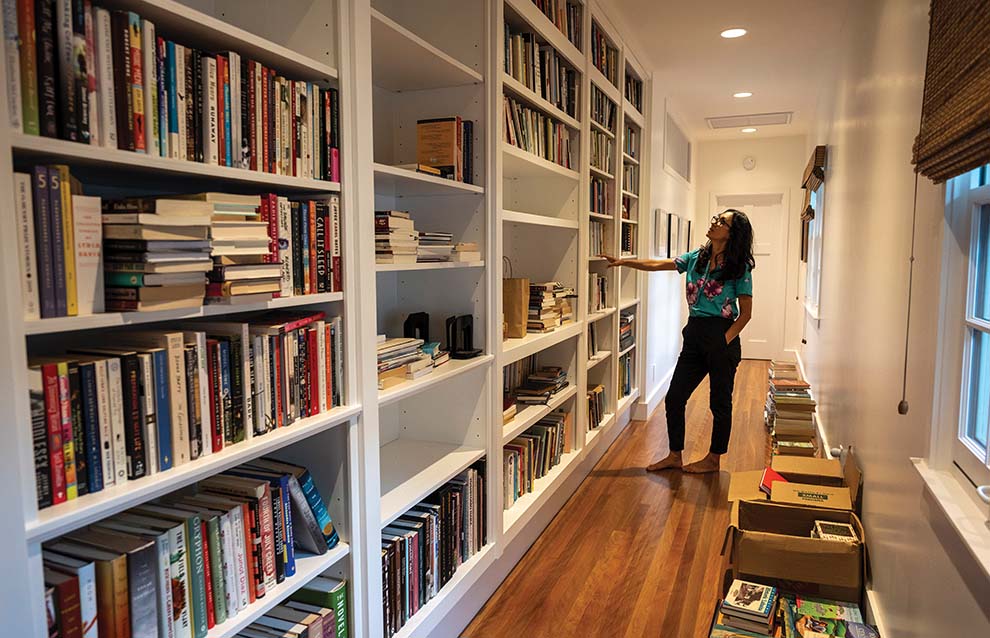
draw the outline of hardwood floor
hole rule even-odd
[[[667,452],[665,421],[661,408],[649,421],[631,423],[464,632],[464,638],[573,638],[621,637],[706,638],[722,580],[723,562],[720,554],[728,519],[727,494],[729,471],[762,468],[768,457],[767,437],[762,423],[767,384],[767,364],[761,361],[744,361],[738,369],[734,394],[733,429],[728,454],[722,457],[722,473],[710,475],[687,475],[680,472],[646,473],[644,467]],[[696,391],[688,405],[685,462],[703,456],[708,450],[712,421],[708,406],[707,379]]]

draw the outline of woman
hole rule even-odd
[[[686,295],[689,308],[689,320],[682,333],[684,340],[665,402],[670,454],[649,466],[646,470],[655,471],[672,468],[694,473],[717,472],[720,466],[720,456],[727,451],[732,421],[732,396],[735,373],[741,358],[741,346],[739,335],[751,318],[752,306],[753,233],[750,221],[743,212],[731,209],[713,217],[707,233],[708,241],[703,247],[675,258],[655,260],[619,259],[605,255],[610,267],[623,266],[646,271],[676,271],[687,274]],[[707,374],[710,379],[710,406],[714,422],[709,452],[704,458],[686,465],[682,464],[685,430],[685,410],[688,399]]]

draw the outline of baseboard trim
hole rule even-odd
[[[879,595],[874,590],[866,588],[866,620],[877,627],[880,636],[885,637],[893,636],[887,630],[885,620],[879,600]]]
[[[633,409],[633,419],[644,421],[649,419],[657,408],[668,390],[673,374],[675,366],[672,366],[665,374],[658,385],[646,396],[641,395],[641,400],[636,402]]]

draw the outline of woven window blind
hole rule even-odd
[[[802,241],[800,257],[801,261],[807,262],[808,256],[809,226],[815,216],[815,212],[810,202],[812,192],[816,191],[824,182],[824,173],[827,157],[827,147],[819,144],[814,150],[805,169],[802,180],[802,187],[805,191],[804,203],[801,210],[802,232]]]
[[[930,7],[930,27],[920,130],[914,145],[913,161],[918,172],[935,182],[939,183],[990,162],[990,3],[986,0],[932,0]]]

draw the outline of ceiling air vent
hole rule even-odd
[[[736,128],[752,126],[766,126],[771,125],[790,124],[793,112],[779,112],[777,113],[753,114],[733,116],[709,117],[705,119],[710,129],[715,129]]]

